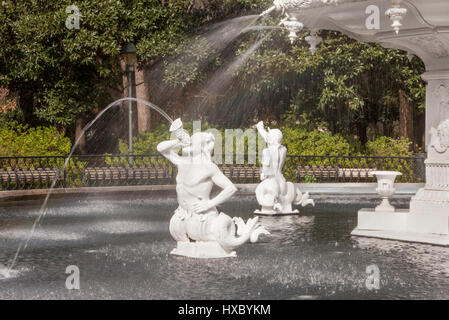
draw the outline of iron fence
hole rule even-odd
[[[77,155],[70,157],[64,169],[65,156],[54,156],[0,157],[0,190],[15,190],[48,188],[54,183],[56,188],[101,186],[121,186],[171,184],[175,183],[176,169],[163,155],[148,155],[113,155]],[[389,170],[400,171],[403,175],[396,181],[401,182],[425,182],[425,176],[424,155],[418,155],[411,157],[336,156],[294,155],[288,155],[286,161],[283,172],[288,181],[307,183],[332,182],[374,182],[375,178],[370,172],[374,170]],[[260,179],[260,163],[248,164],[245,157],[235,156],[234,160],[243,160],[241,164],[218,164],[223,173],[235,183],[258,183]]]

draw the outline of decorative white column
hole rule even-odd
[[[407,225],[407,230],[411,232],[428,232],[428,233],[449,235],[449,70],[427,72],[423,75],[423,79],[427,81],[426,106],[426,146],[428,157],[425,162],[426,166],[426,184],[412,199],[410,205],[410,215]]]
[[[427,152],[430,142],[430,131],[432,127],[436,129],[442,121],[449,118],[449,68],[448,70],[434,71],[423,73],[422,78],[427,82],[426,93],[426,148]]]

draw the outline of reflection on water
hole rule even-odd
[[[56,203],[48,211],[47,219],[37,231],[12,277],[6,278],[0,265],[0,298],[53,299],[89,298],[210,299],[307,299],[374,298],[449,299],[449,248],[363,238],[351,238],[349,234],[356,224],[356,206],[325,205],[303,210],[301,216],[261,217],[261,224],[271,231],[271,236],[263,236],[260,243],[245,245],[237,250],[238,257],[233,259],[200,260],[172,256],[168,254],[175,245],[168,232],[168,222],[176,205],[175,199],[149,200],[68,201]],[[12,257],[17,243],[25,237],[38,209],[37,207],[0,207],[0,262],[6,265]],[[243,216],[246,220],[258,205],[253,198],[241,196],[219,209],[233,216]],[[65,267],[75,264],[81,269],[81,290],[68,291],[65,287]],[[372,292],[366,288],[366,267],[374,264],[380,269],[380,289]]]
[[[9,270],[5,265],[1,264],[0,265],[0,280],[7,281],[7,280],[15,278],[27,271],[28,271],[28,269],[22,268],[19,270]]]

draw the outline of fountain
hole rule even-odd
[[[258,218],[251,218],[245,223],[242,218],[232,218],[223,213],[219,213],[216,207],[231,197],[237,190],[233,183],[226,177],[212,161],[211,154],[214,148],[214,137],[211,133],[201,132],[195,133],[190,137],[183,128],[181,119],[176,119],[169,130],[175,134],[176,139],[165,141],[158,144],[157,150],[177,167],[176,189],[179,206],[176,210],[170,221],[169,229],[172,236],[177,242],[177,247],[171,252],[172,254],[196,258],[220,258],[237,256],[234,249],[249,241],[256,243],[260,234],[270,234],[267,230],[258,223]],[[214,184],[223,190],[213,198],[209,197]],[[179,148],[182,148],[182,156],[178,155]]]
[[[108,105],[91,121],[86,125],[72,147],[62,167],[56,174],[41,206],[40,205],[39,213],[36,218],[35,218],[30,231],[26,237],[21,241],[7,270],[2,272],[5,277],[10,276],[16,264],[20,254],[22,252],[28,247],[29,242],[32,238],[36,229],[42,222],[45,217],[48,202],[52,194],[54,188],[61,176],[61,172],[64,172],[68,164],[80,141],[88,130],[109,110],[114,107],[119,105],[123,102],[130,101],[138,102],[156,111],[170,123],[174,122],[167,113],[157,106],[145,100],[134,98],[122,98],[112,102]]]
[[[257,200],[262,209],[254,212],[255,214],[264,215],[277,215],[296,214],[300,212],[296,209],[293,211],[292,204],[305,206],[309,204],[315,206],[314,201],[310,199],[308,193],[302,194],[298,187],[297,189],[292,182],[287,182],[282,173],[282,169],[285,163],[287,153],[287,149],[281,144],[283,136],[279,129],[271,129],[265,130],[262,121],[257,124],[258,132],[267,144],[267,148],[264,149],[261,158],[262,167],[261,174],[261,178],[262,182],[258,185],[255,191]]]
[[[161,109],[150,102],[134,98],[122,98],[111,103],[105,108],[90,122],[83,128],[82,132],[73,146],[61,169],[57,173],[53,180],[49,191],[46,196],[42,205],[38,216],[35,220],[27,237],[20,243],[12,260],[8,267],[4,272],[0,270],[2,275],[8,276],[14,267],[21,252],[27,248],[29,242],[33,236],[36,229],[45,217],[47,204],[53,189],[60,177],[60,172],[64,171],[80,141],[93,124],[112,108],[126,101],[137,102],[151,108],[156,111],[170,123],[174,121]],[[213,30],[208,30],[205,35],[205,38],[214,49],[221,51],[235,38],[264,15],[251,15],[248,16],[231,19],[229,23],[219,23],[214,26]],[[237,231],[245,236],[247,235],[246,229],[253,231],[257,229],[257,232],[252,232],[250,238],[253,242],[257,241],[258,234],[268,232],[258,225],[257,219],[252,219],[246,224],[237,219],[233,219],[236,221]],[[228,77],[233,72],[260,46],[267,36],[265,36],[254,44],[244,55],[235,61],[227,69],[225,73]],[[211,86],[218,82],[223,86],[224,77],[220,74],[214,77],[211,82]],[[226,248],[229,252],[225,254],[222,252],[218,255],[234,255],[234,251],[229,251],[233,246],[229,244]],[[207,63],[203,63],[198,69],[202,69]],[[238,241],[244,241],[242,236]],[[172,128],[179,123],[172,124]],[[178,132],[185,132],[179,129]]]
[[[449,245],[448,221],[449,211],[449,94],[449,51],[446,14],[449,8],[448,1],[398,1],[376,0],[377,4],[398,9],[401,2],[408,10],[390,10],[381,30],[367,30],[363,27],[365,7],[369,1],[355,0],[275,0],[275,6],[265,14],[280,8],[287,16],[289,31],[290,39],[295,38],[293,25],[302,26],[312,31],[307,41],[314,53],[320,41],[318,30],[326,29],[342,31],[359,40],[378,42],[386,46],[406,49],[426,61],[427,73],[423,76],[428,82],[427,102],[428,158],[426,162],[427,184],[412,199],[409,210],[393,210],[386,199],[394,193],[393,182],[398,173],[374,172],[379,181],[378,193],[384,197],[383,205],[366,213],[366,220],[359,214],[358,228],[351,234],[364,237],[349,239],[354,220],[348,205],[334,208],[315,208],[323,215],[253,218],[248,215],[257,205],[252,197],[235,196],[236,188],[211,161],[214,140],[212,135],[200,132],[189,136],[179,119],[174,121],[160,111],[171,124],[172,139],[159,143],[158,150],[178,167],[176,191],[178,207],[169,222],[167,218],[177,201],[164,193],[160,200],[155,193],[138,200],[102,199],[99,203],[88,201],[81,206],[79,199],[68,196],[50,211],[46,206],[52,190],[48,192],[43,205],[34,210],[10,208],[10,220],[0,231],[0,253],[8,252],[19,241],[20,245],[8,270],[0,264],[0,277],[10,278],[2,283],[0,298],[73,298],[59,277],[68,265],[80,261],[83,276],[82,281],[89,284],[86,291],[80,291],[78,297],[179,299],[198,298],[229,299],[256,298],[260,299],[343,298],[423,298],[447,299],[449,256],[444,248],[405,244],[363,238],[370,237]],[[292,203],[313,204],[313,200],[287,182],[281,172],[285,156],[281,131],[266,129],[260,122],[257,128],[268,144],[262,155],[262,178],[255,196],[272,201],[261,205],[268,215],[293,212]],[[16,270],[10,270],[47,213],[52,217],[43,228],[23,264],[33,265],[19,270],[32,270],[33,275],[15,281]],[[374,261],[382,272],[382,285],[379,291],[367,291],[362,280],[366,266]],[[238,247],[242,260],[219,259],[212,261],[168,258],[166,252],[173,244],[167,229],[178,244],[171,254],[199,258],[216,258],[233,257]],[[269,233],[262,225],[270,227],[270,241],[260,246],[242,246],[248,242],[257,242],[260,235]],[[109,109],[128,99],[122,99],[111,104],[83,129],[83,133]],[[233,218],[217,210],[217,205],[223,205],[223,210],[246,218]],[[211,197],[213,186],[222,188],[216,197]],[[434,5],[430,10],[422,10],[427,3]],[[103,206],[110,206],[112,212],[103,212]],[[34,223],[30,233],[27,219]],[[116,281],[126,273],[126,281]],[[311,17],[320,16],[311,25]]]

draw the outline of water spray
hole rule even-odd
[[[18,260],[20,253],[27,249],[28,245],[34,234],[36,229],[41,223],[45,217],[47,210],[47,204],[57,182],[61,176],[61,172],[64,172],[70,160],[80,141],[85,134],[99,118],[101,118],[107,111],[113,107],[121,104],[122,102],[129,101],[137,102],[145,105],[158,112],[162,116],[171,124],[173,124],[172,118],[162,109],[150,102],[136,98],[122,98],[112,102],[105,108],[91,121],[83,128],[82,132],[75,142],[61,169],[57,171],[50,188],[40,208],[39,213],[32,226],[29,233],[25,239],[21,241],[17,249],[13,258],[6,271],[2,271],[0,267],[0,275],[4,275],[9,277]]]
[[[260,17],[263,17],[268,15],[273,11],[277,9],[278,8],[274,5],[268,9],[264,11],[260,14]]]

